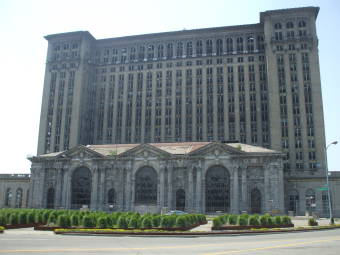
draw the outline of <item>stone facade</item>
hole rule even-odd
[[[31,185],[30,184],[30,174],[0,174],[0,208],[27,208],[29,203],[29,194]]]
[[[90,180],[88,184],[91,190],[87,206],[93,210],[106,210],[152,212],[159,212],[163,209],[180,209],[191,212],[209,213],[219,211],[238,213],[242,211],[262,213],[270,211],[278,213],[284,213],[284,195],[282,160],[283,154],[278,152],[258,147],[243,144],[207,143],[192,142],[194,143],[170,143],[146,144],[79,146],[64,152],[43,155],[32,158],[32,199],[31,208],[43,208],[48,206],[48,189],[54,189],[54,195],[53,208],[78,208],[83,205],[76,205],[74,183],[75,171],[90,171]],[[150,202],[143,200],[139,201],[138,187],[141,169],[152,168],[155,172],[155,199]],[[110,191],[114,189],[114,199],[110,202]],[[148,194],[143,193],[141,199],[145,199]],[[222,199],[218,193],[225,194]],[[226,178],[222,180],[224,173]]]

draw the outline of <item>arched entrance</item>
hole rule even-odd
[[[261,195],[260,191],[256,188],[251,191],[251,213],[253,214],[257,213],[255,214],[261,213]]]
[[[221,166],[214,166],[209,168],[206,174],[206,183],[205,188],[206,188],[205,192],[206,196],[205,199],[206,207],[206,211],[209,212],[223,211],[224,212],[229,211],[230,207],[230,177],[229,173],[227,169]]]
[[[55,208],[54,207],[54,202],[55,194],[54,187],[53,189],[52,187],[48,189],[47,193],[46,208],[51,209]]]
[[[178,189],[176,192],[176,210],[179,210],[184,211],[185,209],[185,191],[182,189]]]
[[[85,167],[81,167],[77,169],[76,169],[73,174],[71,184],[72,193],[71,198],[71,208],[74,209],[78,209],[82,207],[84,205],[88,205],[86,206],[90,207],[91,199],[91,183],[92,179],[91,177],[91,173],[89,169]]]
[[[157,173],[152,167],[146,166],[141,168],[137,171],[137,172],[135,176],[135,203],[138,204],[157,204]]]

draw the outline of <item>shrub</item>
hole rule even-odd
[[[291,219],[289,216],[283,216],[282,219],[282,224],[287,225],[292,224]]]
[[[20,212],[18,216],[18,224],[26,224],[27,222],[26,216],[26,212]]]
[[[129,223],[128,224],[128,228],[135,228],[133,229],[138,228],[138,222],[137,217],[131,217]]]
[[[37,223],[42,223],[42,214],[40,213],[36,213],[34,218],[34,222]]]
[[[141,223],[141,227],[144,228],[151,228],[152,226],[151,217],[147,217],[143,219]]]
[[[237,221],[238,225],[242,226],[246,226],[248,224],[248,220],[247,217],[243,217],[243,215],[239,215],[241,216],[238,216],[238,220]]]
[[[318,222],[313,218],[309,218],[308,221],[308,225],[311,226],[318,226]]]
[[[48,218],[47,223],[49,225],[54,225],[55,224],[57,220],[54,214],[50,214]]]
[[[169,219],[171,217],[167,216],[163,216],[160,221],[160,227],[163,228],[167,228],[171,227]]]
[[[59,215],[57,219],[57,224],[59,227],[66,228],[71,226],[69,225],[71,225],[69,216],[68,216],[64,214],[60,215]]]
[[[125,217],[124,216],[120,216],[118,219],[117,223],[117,227],[120,228],[127,228],[128,225]]]
[[[30,212],[26,214],[26,223],[31,224],[35,222],[35,217],[33,216],[35,216],[33,212]]]
[[[229,224],[232,225],[236,225],[237,221],[237,215],[230,215],[228,221],[229,219]]]
[[[268,220],[268,225],[274,225],[274,221],[273,217],[269,216],[268,215],[267,222]]]
[[[42,223],[47,223],[48,221],[49,216],[50,212],[47,210],[43,212],[42,215]]]
[[[268,222],[268,215],[264,215],[259,218],[260,224],[262,226],[268,226],[269,225]]]
[[[6,225],[5,217],[4,216],[0,214],[0,226]]]
[[[78,226],[79,224],[79,219],[78,215],[74,214],[72,216],[71,214],[70,220],[71,226]]]
[[[188,217],[184,216],[180,216],[176,218],[176,226],[179,227],[186,227],[190,225],[190,223],[188,221]]]
[[[107,228],[108,226],[107,217],[102,217],[104,216],[100,217],[97,219],[97,227],[101,229]]]
[[[161,216],[159,215],[155,216],[153,216],[151,220],[152,224],[152,227],[156,228],[159,227],[161,218]]]
[[[82,226],[86,228],[91,228],[95,225],[93,223],[92,217],[88,216],[90,215],[85,215],[82,220]]]
[[[223,225],[221,221],[220,217],[216,217],[214,218],[213,219],[213,227],[221,227]]]
[[[249,219],[249,225],[258,226],[260,225],[260,221],[258,216],[252,215],[254,216],[250,216]]]
[[[221,220],[223,224],[229,223],[228,222],[228,220],[229,216],[230,215],[226,214],[222,216],[221,215]]]
[[[281,225],[282,223],[282,221],[281,216],[275,216],[274,221],[276,225]]]
[[[9,225],[14,225],[18,224],[18,217],[16,213],[11,213],[13,214],[10,214],[8,222]]]

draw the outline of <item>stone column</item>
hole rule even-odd
[[[104,168],[99,171],[99,180],[100,180],[99,184],[99,188],[100,192],[99,193],[98,204],[98,208],[99,210],[103,210],[104,209],[105,189],[106,184],[105,181],[105,176],[106,168]]]
[[[239,195],[238,178],[238,167],[234,167],[233,170],[233,178],[232,193],[231,210],[232,213],[235,214],[239,214]]]
[[[92,173],[93,173],[92,184],[91,201],[91,205],[89,206],[92,210],[96,210],[98,205],[98,181],[99,173],[98,175],[99,170],[98,167],[94,167]]]
[[[173,209],[172,206],[173,206],[172,201],[172,181],[173,171],[173,167],[169,167],[168,170],[168,204],[167,206],[169,210]]]
[[[63,188],[61,196],[61,207],[65,207],[63,208],[68,209],[71,207],[71,187],[71,177],[69,173],[69,171],[64,171],[63,178]]]
[[[159,178],[159,188],[160,192],[159,193],[159,197],[157,198],[160,209],[163,209],[161,208],[165,207],[164,198],[165,189],[164,184],[164,168],[162,167],[160,167]]]
[[[124,169],[125,172],[126,170],[126,181],[125,179],[126,185],[126,191],[125,189],[126,195],[126,201],[125,206],[126,204],[126,210],[129,211],[132,209],[132,191],[131,193],[132,185],[132,175],[130,170]]]
[[[270,192],[270,188],[269,171],[269,167],[268,165],[264,167],[264,204],[264,212],[268,212],[273,208],[269,208],[272,206],[272,201],[271,203],[272,198]]]
[[[188,191],[186,197],[186,208],[184,208],[190,212],[191,212],[195,210],[194,207],[194,195],[195,189],[194,191],[193,174],[193,168],[189,168],[187,169],[188,173]]]
[[[249,207],[247,203],[247,191],[248,193],[247,184],[247,170],[248,169],[244,168],[242,170],[242,189],[241,200],[242,198],[241,206],[241,210],[244,211],[248,211],[249,209]]]
[[[57,172],[56,189],[56,197],[55,208],[58,209],[61,207],[62,207],[62,203],[61,198],[62,200],[63,186],[63,180],[62,182],[63,174],[63,168],[59,168],[58,170],[57,168]]]

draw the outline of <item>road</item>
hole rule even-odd
[[[254,254],[297,255],[301,254],[306,255],[321,255],[340,254],[340,229],[332,230],[304,232],[272,234],[227,236],[173,237],[136,237],[122,236],[118,237],[108,236],[83,236],[55,235],[50,232],[46,232],[20,229],[22,230],[6,230],[5,234],[0,234],[0,254],[18,254],[22,255],[27,254],[46,254],[50,255],[63,254],[77,255],[96,254],[102,255],[107,254],[132,255],[154,255],[158,254],[163,255],[213,255],[236,254]]]

